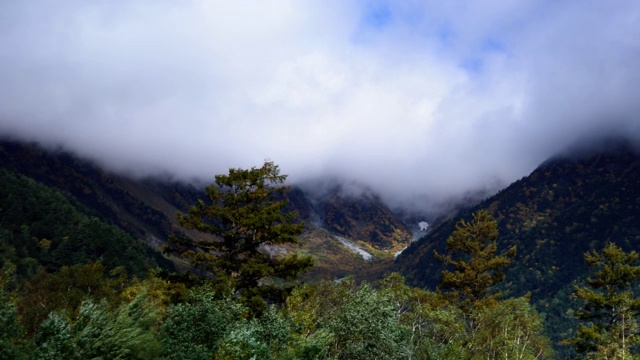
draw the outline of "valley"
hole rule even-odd
[[[188,236],[205,241],[216,241],[208,235],[180,228],[175,214],[185,211],[200,198],[206,197],[201,186],[150,178],[137,179],[109,172],[90,161],[63,151],[45,150],[37,145],[5,141],[0,147],[0,165],[70,194],[91,211],[122,229],[157,251],[161,251],[171,233],[176,231],[185,232]],[[289,210],[297,212],[297,220],[305,223],[305,229],[298,246],[287,250],[310,254],[316,259],[316,266],[305,275],[306,279],[320,280],[342,277],[372,268],[377,270],[379,263],[390,263],[395,253],[408,246],[413,238],[412,230],[399,219],[393,213],[377,196],[366,191],[356,197],[343,192],[337,184],[320,196],[309,196],[299,187],[292,187],[287,196],[290,203]],[[185,264],[178,258],[170,257],[177,267],[186,270]]]
[[[425,221],[406,224],[371,191],[363,191],[355,195],[344,192],[338,183],[321,195],[309,195],[303,188],[294,186],[287,192],[288,210],[296,213],[296,222],[304,222],[304,229],[297,244],[263,249],[273,255],[291,253],[312,256],[315,265],[299,279],[311,284],[324,280],[335,280],[353,277],[358,281],[375,282],[393,272],[401,273],[410,285],[435,291],[445,267],[434,256],[434,251],[444,252],[447,239],[461,219],[469,219],[472,213],[484,208],[496,218],[499,232],[498,247],[499,251],[516,246],[517,254],[512,264],[505,270],[506,280],[495,287],[508,297],[527,297],[545,319],[546,331],[557,348],[562,340],[572,336],[577,323],[571,314],[580,305],[573,295],[574,286],[583,284],[590,270],[583,260],[583,253],[600,249],[611,242],[628,251],[640,249],[640,158],[633,145],[625,142],[613,142],[603,150],[558,156],[547,161],[530,174],[483,201],[461,208],[458,213],[432,225]],[[163,259],[154,266],[171,271],[190,272],[191,266],[181,258],[163,253],[170,235],[176,232],[201,241],[219,241],[215,236],[181,228],[175,216],[179,212],[185,213],[191,205],[204,196],[203,187],[158,179],[137,179],[112,173],[89,161],[65,152],[46,150],[34,144],[5,141],[0,145],[0,167],[59,190],[79,203],[82,211],[109,222],[139,241],[155,259]],[[53,239],[52,254],[60,240]],[[60,269],[49,264],[49,271]]]

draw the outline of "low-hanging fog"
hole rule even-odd
[[[392,204],[411,202],[426,207],[469,192],[494,189],[528,174],[543,160],[581,139],[607,135],[640,139],[640,3],[636,1],[423,1],[311,0],[243,1],[149,0],[119,1],[34,0],[0,2],[0,134],[63,147],[115,169],[141,175],[168,173],[179,179],[209,179],[231,167],[251,167],[271,158],[294,183],[321,178],[338,178],[367,185]]]

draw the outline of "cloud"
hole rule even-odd
[[[185,179],[208,178],[229,168],[259,165],[266,158],[276,161],[293,182],[328,177],[359,181],[380,193],[391,203],[419,200],[426,207],[462,194],[505,184],[529,173],[541,162],[577,140],[601,133],[639,138],[640,36],[640,5],[633,1],[619,1],[615,6],[601,1],[521,2],[354,1],[173,1],[143,0],[126,2],[61,0],[56,2],[37,1],[0,3],[0,132],[52,144],[60,144],[114,168],[144,174],[168,172]]]

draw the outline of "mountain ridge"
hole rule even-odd
[[[216,241],[212,236],[182,229],[177,222],[176,216],[177,212],[184,212],[200,198],[205,199],[204,187],[160,178],[137,179],[105,170],[95,163],[65,151],[45,149],[37,144],[3,140],[0,144],[0,166],[34,179],[71,195],[92,212],[106,219],[157,250],[162,249],[171,233],[182,232],[193,238]],[[330,189],[323,196],[311,195],[299,186],[292,186],[287,194],[290,203],[287,209],[298,213],[298,221],[306,221],[305,233],[299,247],[286,250],[310,253],[312,248],[320,253],[315,254],[317,262],[328,262],[333,266],[318,266],[307,276],[314,279],[344,276],[357,268],[368,266],[370,262],[354,253],[354,249],[342,244],[336,236],[344,237],[364,251],[374,254],[374,261],[390,258],[395,251],[408,245],[412,238],[411,232],[375,194],[367,193],[347,195],[340,189]],[[189,268],[178,259],[172,258],[183,271]]]
[[[599,250],[608,242],[613,242],[627,250],[640,250],[640,159],[636,146],[622,142],[611,142],[612,146],[576,153],[565,153],[547,160],[531,173],[475,206],[461,210],[457,215],[442,223],[403,252],[391,267],[405,276],[410,284],[433,289],[438,285],[443,267],[433,256],[433,250],[440,252],[445,250],[446,240],[460,219],[469,219],[472,213],[480,209],[486,209],[497,219],[499,228],[498,251],[517,246],[517,256],[506,272],[506,280],[499,288],[507,295],[520,296],[530,292],[532,302],[547,316],[547,328],[557,341],[567,337],[571,312],[577,305],[572,296],[573,286],[582,282],[590,271],[582,259],[586,251]]]

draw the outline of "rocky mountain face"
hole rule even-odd
[[[381,200],[376,194],[365,188],[361,188],[356,192],[346,191],[341,184],[336,184],[320,195],[311,195],[309,203],[313,213],[308,220],[314,223],[318,226],[344,238],[365,242],[377,250],[394,250],[408,245],[412,238],[411,231]]]
[[[522,295],[530,292],[532,301],[546,316],[550,334],[557,340],[566,338],[568,329],[573,327],[570,314],[577,305],[572,295],[574,285],[583,281],[590,272],[582,257],[586,251],[600,250],[611,241],[626,250],[640,250],[640,156],[635,148],[628,144],[614,143],[597,150],[556,157],[544,163],[530,174],[472,208],[466,209],[433,229],[429,234],[413,244],[400,255],[393,267],[406,276],[411,284],[434,289],[439,282],[443,266],[434,258],[433,251],[444,252],[447,239],[460,219],[469,219],[474,211],[486,208],[498,221],[500,236],[498,240],[500,250],[517,246],[517,256],[506,272],[506,280],[500,287],[508,295]]]
[[[202,186],[179,183],[161,179],[136,179],[107,171],[94,163],[64,151],[50,151],[37,145],[4,140],[0,144],[0,166],[38,181],[71,195],[89,210],[157,249],[166,243],[168,236],[175,231],[183,231],[176,222],[176,214],[187,210],[199,198],[205,198]],[[287,195],[290,201],[289,210],[295,210],[299,220],[307,224],[299,247],[287,251],[301,251],[316,257],[316,266],[308,276],[313,279],[343,276],[353,273],[354,269],[365,267],[380,259],[389,260],[395,251],[407,246],[412,238],[411,232],[376,195],[369,192],[356,195],[345,195],[338,186],[320,196],[309,196],[303,189],[293,186]],[[208,238],[203,234],[191,231],[186,234],[196,238]],[[363,252],[372,256],[362,256]]]

